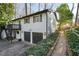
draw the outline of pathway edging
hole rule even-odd
[[[47,56],[51,56],[56,46],[59,39],[58,38],[60,37],[58,37],[54,44],[50,49],[47,55]]]

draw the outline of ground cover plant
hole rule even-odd
[[[43,40],[37,43],[37,45],[32,47],[28,49],[26,49],[25,54],[28,55],[41,56],[47,55],[48,52],[55,42],[58,36],[58,32],[54,32],[56,33],[52,33],[51,35],[48,35],[50,36],[46,38],[48,39],[43,39]]]

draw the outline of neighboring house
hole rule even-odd
[[[56,28],[57,23],[56,25],[56,19],[55,12],[51,12],[47,9],[45,10],[39,11],[37,12],[23,17],[12,20],[12,23],[15,24],[19,24],[20,22],[21,26],[21,29],[15,30],[14,30],[16,33],[16,39],[22,39],[22,41],[27,41],[31,43],[36,43],[43,39],[46,39],[47,36],[53,32],[55,32]]]

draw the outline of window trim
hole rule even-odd
[[[42,22],[42,14],[38,14],[40,15],[34,15],[33,17],[33,23]],[[37,21],[36,17],[39,17],[39,21],[38,19]],[[34,19],[36,19],[36,20],[34,22]]]
[[[24,24],[29,23],[30,23],[30,17],[24,19]],[[29,22],[25,21],[28,20],[29,20]]]

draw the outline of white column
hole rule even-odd
[[[31,39],[30,37],[30,43],[32,44],[33,43],[32,38],[32,31],[30,34]]]
[[[21,37],[22,41],[26,41],[24,39],[24,31],[21,31]]]
[[[46,39],[46,34],[47,33],[43,32],[43,39]]]

